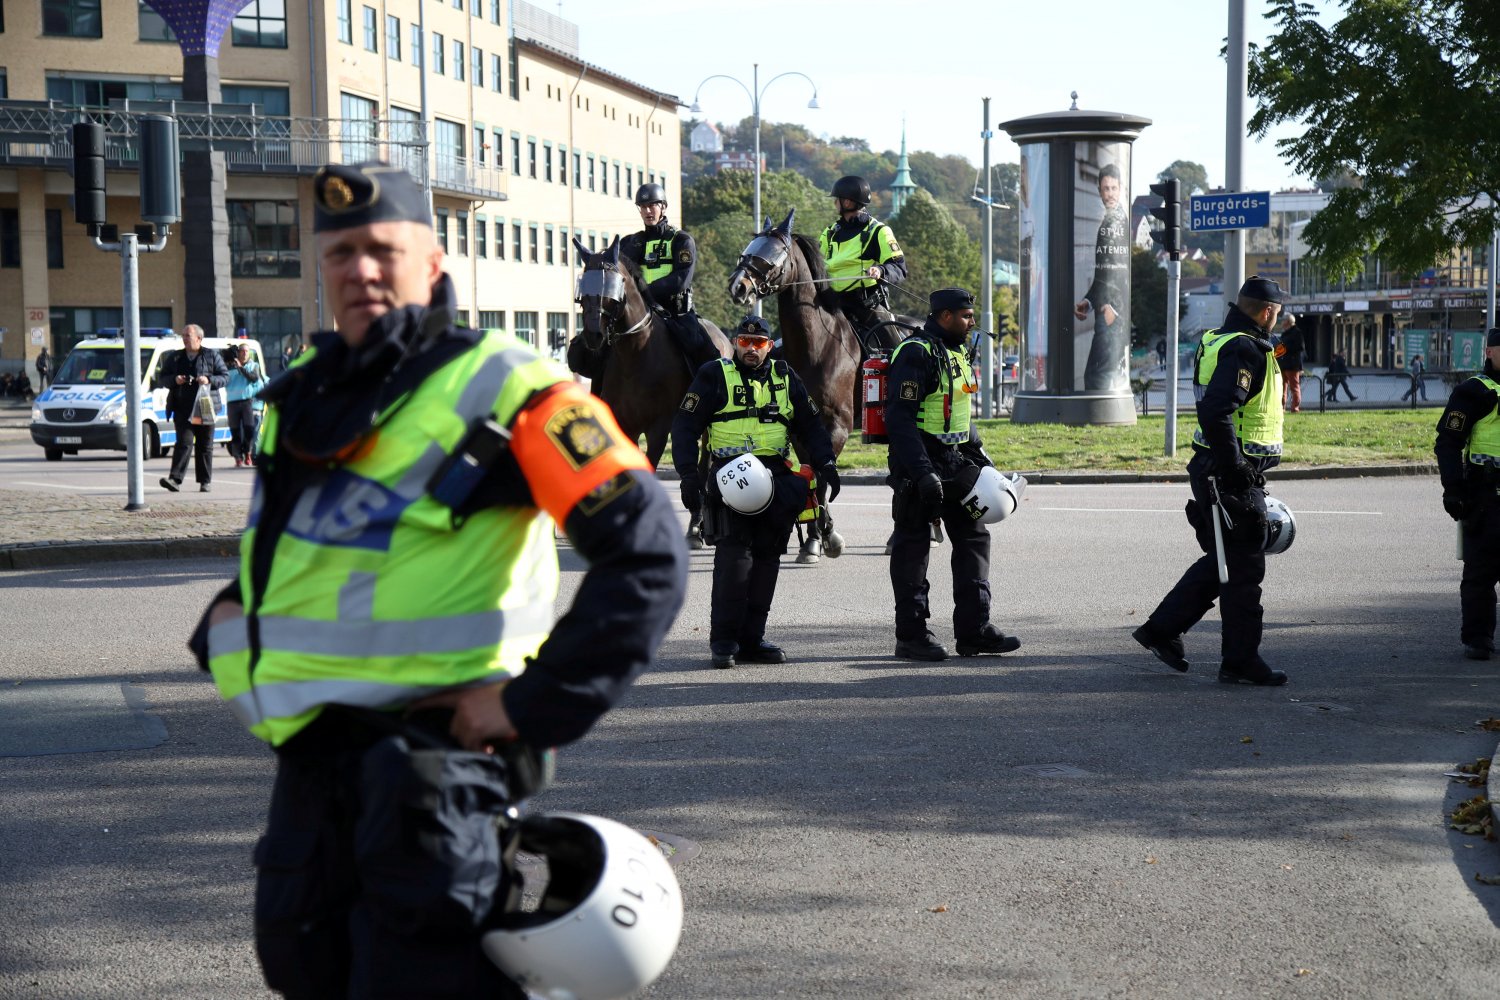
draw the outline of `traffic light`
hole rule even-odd
[[[140,182],[141,218],[150,223],[163,226],[175,224],[180,220],[179,152],[177,126],[175,119],[165,115],[148,114],[140,116]]]
[[[1150,185],[1150,191],[1164,199],[1164,204],[1151,210],[1151,215],[1162,221],[1164,225],[1163,230],[1151,232],[1152,237],[1174,260],[1178,259],[1182,249],[1181,234],[1181,216],[1180,181],[1174,178],[1165,182]]]
[[[1006,336],[1008,332],[1008,318],[1003,312],[996,315],[996,333],[997,337],[1002,338]]]
[[[74,125],[72,131],[74,154],[74,197],[75,221],[90,227],[103,224],[106,219],[105,158],[104,126],[91,122],[81,122]]]

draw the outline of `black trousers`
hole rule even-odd
[[[1479,511],[1463,523],[1463,543],[1464,561],[1460,589],[1461,611],[1461,641],[1466,644],[1493,644],[1496,622],[1496,586],[1500,579],[1500,498],[1492,487],[1487,490]]]
[[[712,517],[722,520],[723,530],[714,532],[715,551],[711,601],[710,643],[737,641],[741,647],[754,646],[763,640],[779,574],[780,558],[785,552],[799,511],[803,508],[807,494],[806,482],[784,467],[775,474],[775,493],[770,507],[759,515],[745,516],[723,508],[718,500]]]
[[[227,415],[231,435],[230,454],[237,459],[250,458],[255,438],[254,399],[230,400],[227,405]]]
[[[427,846],[437,841],[430,816],[431,788],[403,772],[389,739],[316,755],[280,754],[265,835],[256,846],[255,940],[267,985],[292,1000],[328,1000],[332,998],[524,1000],[525,994],[483,955],[471,915],[448,897],[458,865],[433,857]],[[489,787],[483,774],[477,781],[454,782],[453,797],[501,798],[505,789]],[[471,755],[455,754],[459,767],[469,767]]]
[[[961,506],[956,496],[945,499],[941,514],[947,540],[952,545],[951,566],[955,604],[953,618],[955,637],[960,640],[976,638],[989,621],[991,601],[990,578],[990,536],[986,526],[975,521]],[[895,526],[891,539],[890,575],[895,601],[896,635],[898,640],[913,640],[925,635],[930,612],[927,572],[930,552],[930,525],[922,520],[916,503],[905,504],[898,495],[894,512]]]
[[[690,312],[667,316],[666,322],[673,339],[695,369],[705,363],[719,357],[719,352],[702,325],[696,313]]]
[[[190,454],[194,462],[196,482],[201,483],[212,482],[212,455],[214,426],[210,424],[194,424],[185,416],[178,414],[173,416],[176,433],[176,442],[173,453],[170,477],[178,483],[184,482]]]
[[[1235,666],[1256,664],[1263,630],[1263,608],[1260,601],[1265,569],[1264,540],[1265,492],[1254,488],[1242,496],[1261,513],[1257,530],[1253,514],[1237,521],[1235,531],[1224,530],[1225,554],[1229,583],[1219,583],[1213,524],[1214,514],[1208,480],[1213,461],[1200,449],[1188,464],[1193,500],[1189,507],[1189,519],[1204,555],[1194,562],[1149,617],[1150,624],[1159,635],[1174,637],[1189,631],[1219,600],[1222,623],[1221,655],[1223,662]]]
[[[894,319],[893,314],[878,297],[868,295],[862,291],[834,292],[842,310],[853,326],[866,350],[891,349],[902,340],[900,332],[893,327],[883,324]]]

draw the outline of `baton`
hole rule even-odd
[[[1463,521],[1455,521],[1456,531],[1456,560],[1463,561],[1464,556]]]
[[[1221,585],[1228,585],[1228,575],[1223,536],[1224,525],[1226,524],[1232,529],[1233,525],[1227,513],[1223,508],[1219,492],[1217,477],[1211,475],[1208,480],[1213,501],[1211,515],[1213,521],[1218,577]]]

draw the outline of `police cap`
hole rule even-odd
[[[431,228],[432,223],[425,195],[419,183],[403,168],[380,161],[369,161],[357,164],[330,164],[320,169],[313,179],[315,211],[314,232],[343,230],[379,222],[415,222]]]
[[[1487,334],[1486,343],[1486,347],[1500,347],[1500,326],[1489,330]]]
[[[1239,291],[1239,296],[1275,304],[1282,304],[1284,300],[1283,292],[1276,281],[1272,279],[1254,275],[1244,282]]]
[[[762,317],[752,313],[747,315],[740,321],[735,333],[750,336],[760,336],[772,340],[772,331],[767,321]]]
[[[935,314],[944,310],[957,311],[973,307],[974,301],[972,293],[962,288],[953,287],[934,290],[929,297],[929,308],[931,313]]]

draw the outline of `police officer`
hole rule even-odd
[[[693,308],[691,290],[696,264],[696,245],[691,235],[670,225],[666,220],[667,200],[665,190],[659,183],[650,183],[640,186],[634,197],[645,229],[621,239],[620,246],[621,255],[635,263],[648,287],[652,302],[664,312],[669,329],[693,369],[720,357],[719,352],[703,328]]]
[[[1272,686],[1287,683],[1285,672],[1271,669],[1258,654],[1262,635],[1261,585],[1265,571],[1266,506],[1263,473],[1278,464],[1282,453],[1283,406],[1281,377],[1270,338],[1284,298],[1276,281],[1256,275],[1244,282],[1221,327],[1203,334],[1195,361],[1198,428],[1193,433],[1193,455],[1187,466],[1193,498],[1187,506],[1187,517],[1205,554],[1193,564],[1132,637],[1173,668],[1183,672],[1190,668],[1181,637],[1219,600],[1222,620],[1220,682]],[[1220,585],[1213,518],[1221,517],[1215,505],[1215,489],[1230,523],[1220,520],[1229,582]]]
[[[921,331],[898,345],[890,360],[886,417],[895,527],[891,540],[890,575],[895,598],[896,634],[895,656],[902,659],[940,661],[949,654],[926,627],[930,614],[927,572],[931,523],[941,520],[953,546],[954,631],[959,656],[1007,653],[1020,647],[1020,639],[1005,634],[990,623],[989,532],[961,505],[962,495],[955,482],[965,467],[992,465],[971,419],[971,396],[979,386],[964,345],[975,324],[972,293],[949,287],[930,294],[930,312]]]
[[[710,637],[711,660],[715,668],[728,668],[739,662],[782,663],[787,659],[783,649],[765,640],[764,634],[779,572],[779,561],[808,496],[808,483],[789,468],[793,436],[801,443],[832,501],[841,490],[831,441],[796,373],[784,361],[768,359],[773,343],[770,329],[764,318],[747,314],[736,330],[733,360],[724,359],[701,366],[686,394],[672,425],[672,453],[685,507],[696,513],[704,502],[704,482],[716,488],[716,474],[725,463],[748,452],[756,455],[772,474],[774,485],[770,506],[759,514],[745,515],[730,509],[711,493],[705,519],[705,539],[715,545]],[[700,438],[708,457],[699,464]]]
[[[670,504],[641,453],[623,437],[606,406],[516,339],[455,326],[455,299],[420,186],[400,167],[373,162],[324,167],[313,181],[318,262],[338,329],[313,335],[311,349],[265,390],[267,409],[250,523],[242,539],[240,574],[213,601],[190,645],[238,719],[276,751],[277,770],[265,836],[257,847],[256,944],[268,986],[290,997],[520,997],[524,994],[481,955],[477,927],[498,890],[481,877],[498,854],[492,814],[465,804],[506,802],[510,776],[480,749],[544,749],[579,739],[616,700],[653,655],[684,596],[686,555]],[[424,695],[420,707],[442,720],[429,735],[454,741],[446,764],[428,771],[409,763],[389,730]],[[553,625],[558,576],[553,524],[561,525],[589,567],[569,611]],[[439,811],[474,834],[473,843],[451,843],[433,814]],[[426,793],[440,779],[462,782],[447,798]]]
[[[1496,617],[1496,584],[1500,577],[1500,373],[1500,327],[1488,330],[1482,373],[1465,380],[1455,388],[1438,423],[1434,449],[1443,490],[1443,509],[1462,526],[1463,569],[1460,588],[1461,618],[1461,639],[1467,659],[1489,660],[1493,652]]]
[[[831,192],[840,218],[821,233],[820,244],[830,280],[829,286],[836,295],[840,306],[864,342],[867,331],[879,323],[893,320],[885,286],[899,284],[908,276],[904,256],[890,227],[865,211],[871,200],[871,186],[861,176],[845,176],[836,181]],[[877,342],[889,346],[900,339],[891,327],[884,327],[874,335]]]

